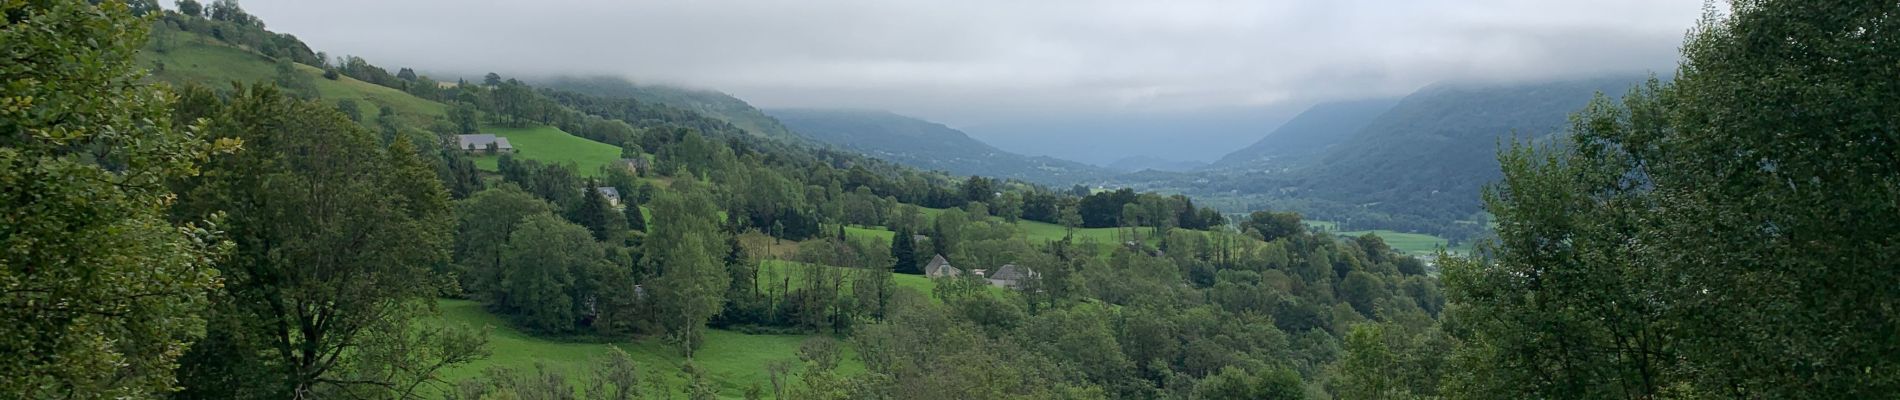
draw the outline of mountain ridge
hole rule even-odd
[[[1086,164],[1044,156],[1029,156],[1003,150],[944,124],[882,110],[807,108],[773,108],[762,111],[804,137],[853,150],[875,157],[923,169],[944,171],[959,175],[977,175],[1002,178],[1010,178],[1051,185],[1066,185],[1105,179],[1116,174],[1106,169]]]
[[[1328,102],[1315,104],[1281,125],[1265,136],[1247,147],[1229,153],[1208,166],[1209,168],[1240,167],[1263,161],[1281,161],[1289,158],[1297,160],[1322,153],[1332,146],[1348,140],[1376,118],[1400,102],[1399,97]]]

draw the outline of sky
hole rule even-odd
[[[708,88],[730,93],[761,108],[785,107],[882,109],[944,123],[1008,150],[1102,164],[1137,154],[1179,160],[1212,160],[1259,139],[1280,123],[1315,102],[1403,95],[1433,82],[1538,80],[1672,68],[1683,36],[1703,12],[1699,0],[1032,0],[533,0],[246,0],[239,3],[275,31],[294,34],[320,52],[360,56],[387,68],[410,67],[439,77],[497,72],[508,76],[613,75],[641,82]]]

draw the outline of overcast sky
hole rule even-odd
[[[388,68],[407,66],[438,74],[610,74],[648,83],[668,83],[718,89],[762,107],[838,107],[883,109],[939,121],[1015,150],[1101,162],[1139,153],[1182,159],[1212,159],[1264,136],[1276,122],[1316,101],[1398,95],[1443,80],[1520,80],[1671,68],[1683,34],[1702,12],[1701,0],[1166,0],[1144,1],[1104,0],[659,0],[637,1],[577,0],[245,0],[240,3],[276,31],[293,33],[320,51],[361,56]],[[1236,121],[1226,128],[1155,131],[1157,122],[1215,115]],[[1065,140],[1103,140],[1090,150],[1035,149]],[[1093,121],[1094,129],[1059,129],[1065,121]]]

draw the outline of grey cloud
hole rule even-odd
[[[966,127],[1041,118],[1049,121],[1130,113],[1193,115],[1200,111],[1253,107],[1279,114],[1321,100],[1402,94],[1439,80],[1534,79],[1605,72],[1670,68],[1679,41],[1701,12],[1701,2],[1684,0],[1432,0],[1138,1],[1134,0],[960,1],[854,0],[758,1],[719,0],[645,1],[249,0],[242,4],[279,30],[294,33],[322,51],[362,56],[380,64],[468,76],[493,71],[508,75],[605,74],[723,90],[763,106],[882,108]],[[1183,144],[1213,150],[1207,141]],[[1253,138],[1227,138],[1242,145]]]

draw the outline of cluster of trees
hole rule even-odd
[[[314,51],[293,35],[269,32],[261,19],[249,14],[241,8],[236,0],[216,0],[207,5],[195,0],[181,0],[176,3],[176,11],[162,9],[155,0],[135,0],[127,2],[135,13],[142,15],[150,14],[159,15],[159,22],[172,29],[200,34],[260,53],[268,57],[319,67],[326,63],[326,56]],[[164,41],[160,41],[156,51],[167,51],[171,48]]]
[[[1445,297],[1414,260],[1393,252],[1374,237],[1343,242],[1321,234],[1296,233],[1266,243],[1232,233],[1174,231],[1164,240],[1165,256],[1130,247],[1062,241],[1029,246],[1020,239],[996,239],[1023,244],[1025,254],[1010,257],[1040,272],[1019,292],[998,297],[967,278],[942,278],[931,297],[899,290],[886,301],[884,319],[858,324],[850,338],[870,372],[821,382],[835,398],[1099,398],[1103,397],[1288,396],[1344,392],[1352,384],[1346,372],[1363,372],[1346,363],[1350,336],[1361,325],[1411,332],[1435,332],[1435,316],[1445,308]],[[1419,345],[1421,355],[1446,349],[1447,341]],[[976,233],[963,235],[966,247],[985,242]],[[892,249],[901,255],[901,239]]]
[[[1893,54],[1900,50],[1900,32],[1885,28],[1900,19],[1900,5],[1841,2],[1737,1],[1727,16],[1703,21],[1684,44],[1682,68],[1669,83],[1651,80],[1617,101],[1600,98],[1578,114],[1564,148],[1518,145],[1500,157],[1505,179],[1485,193],[1488,207],[1499,219],[1498,240],[1479,256],[1445,265],[1449,293],[1458,304],[1446,326],[1460,343],[1446,387],[1461,397],[1534,398],[1878,398],[1900,393],[1900,341],[1894,340],[1900,302],[1892,284],[1899,281],[1900,221],[1874,217],[1900,212],[1900,141],[1893,140],[1900,118]]]
[[[1225,218],[1215,209],[1196,207],[1191,199],[1183,195],[1165,196],[1153,193],[1137,193],[1131,189],[1123,189],[1090,194],[1080,199],[1077,208],[1082,227],[1097,228],[1107,227],[1138,226],[1152,227],[1159,234],[1165,234],[1166,229],[1175,227],[1200,230],[1225,225]]]

